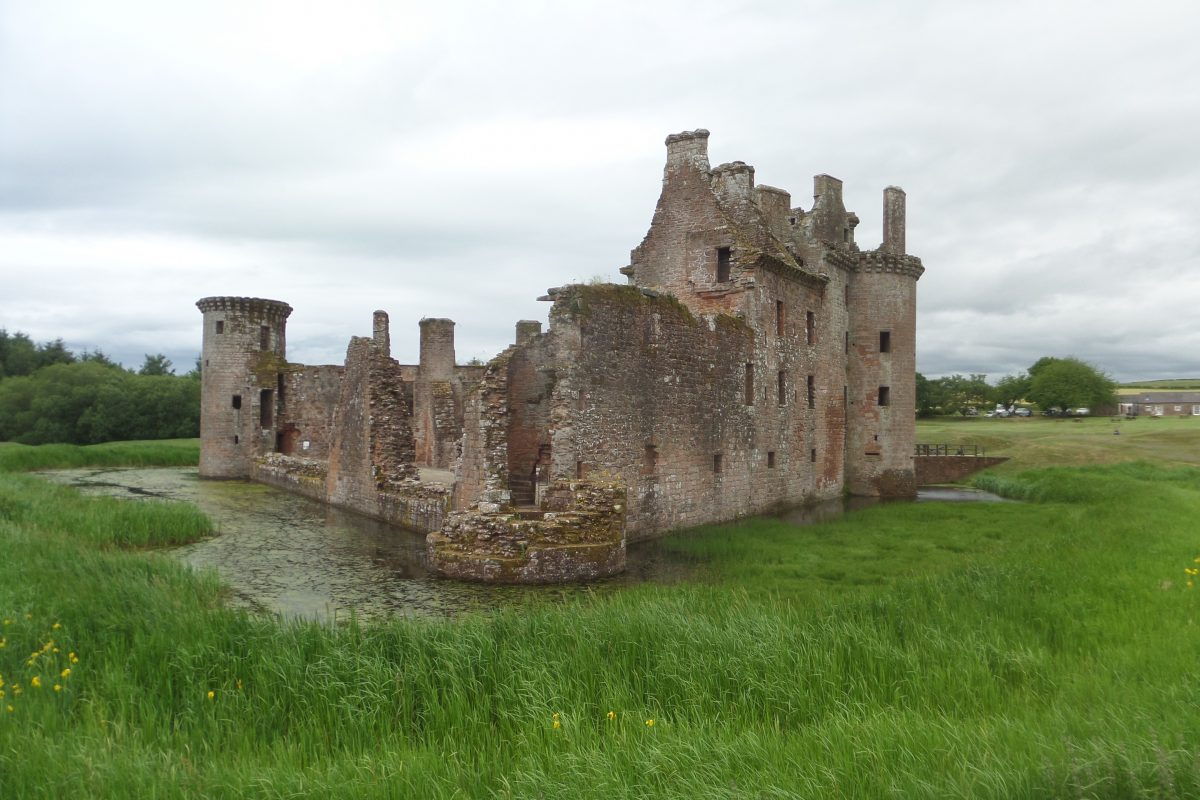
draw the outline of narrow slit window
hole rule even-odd
[[[747,405],[753,405],[754,401],[754,369],[752,363],[745,363],[744,394],[744,403]]]
[[[810,461],[815,464],[817,460],[817,452],[814,447],[810,452]]]
[[[269,428],[273,426],[274,416],[274,391],[270,389],[262,389],[260,393],[260,424],[262,428]]]
[[[880,331],[879,336],[879,353],[889,353],[891,350],[891,338],[890,331]]]
[[[806,311],[806,338],[807,344],[811,345],[815,343],[815,314],[811,311]]]
[[[722,472],[722,454],[718,453],[713,455],[713,471],[718,474]]]
[[[785,307],[783,301],[776,301],[776,335],[780,337],[785,336]]]
[[[236,410],[241,409],[242,399],[241,395],[232,395],[232,408]]]
[[[224,334],[224,321],[219,320],[215,322],[215,334]]]
[[[850,345],[849,332],[845,330],[844,335],[844,353],[849,354]]]
[[[270,347],[270,330],[269,326],[260,326],[260,350],[268,350]]]
[[[878,406],[886,406],[890,405],[890,386],[880,386],[878,390]]]
[[[778,405],[783,406],[787,405],[787,388],[786,371],[779,371],[777,377],[777,387]]]
[[[776,464],[776,453],[773,451],[768,451],[767,456],[767,467],[771,469],[775,468]]]
[[[235,434],[233,437],[233,442],[235,445],[239,444],[240,439],[238,435]]]
[[[731,248],[727,247],[719,247],[717,250],[717,259],[716,278],[717,282],[729,282],[731,273]]]
[[[585,477],[586,471],[586,464],[582,461],[576,461],[576,478],[581,479]]]
[[[815,377],[812,375],[807,375],[807,404],[810,409],[815,408]]]

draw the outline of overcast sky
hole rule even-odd
[[[415,362],[420,317],[455,318],[459,360],[491,357],[510,342],[516,319],[544,319],[549,305],[535,300],[548,287],[599,276],[613,281],[646,230],[659,192],[666,134],[706,126],[712,164],[741,159],[757,167],[756,180],[792,191],[793,202],[811,208],[812,175],[825,172],[844,179],[846,204],[863,219],[856,238],[865,249],[879,244],[882,187],[900,184],[908,194],[908,249],[927,265],[918,287],[918,369],[927,375],[1014,372],[1044,355],[1077,355],[1123,379],[1200,376],[1200,6],[1192,2],[714,2],[318,2],[216,2],[0,0],[0,326],[44,340],[61,336],[75,350],[99,348],[130,366],[161,350],[185,371],[200,350],[199,297],[224,294],[270,297],[292,303],[288,358],[307,363],[341,363],[350,335],[369,335],[373,309],[390,312],[394,356]]]

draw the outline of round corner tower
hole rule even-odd
[[[281,301],[258,298],[222,296],[204,298],[195,303],[203,315],[201,403],[201,447],[199,473],[204,478],[243,478],[249,476],[251,461],[259,455],[274,450],[277,421],[280,415],[280,377],[286,354],[285,337],[286,321],[292,310],[291,306]]]
[[[849,358],[849,405],[847,423],[847,485],[853,494],[908,498],[916,494],[914,463],[915,440],[916,284],[924,270],[919,258],[905,253],[905,193],[899,187],[887,187],[884,192],[884,242],[878,249],[861,253],[857,271],[852,275],[847,297],[853,346]]]

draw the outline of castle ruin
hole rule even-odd
[[[922,262],[905,252],[905,193],[894,186],[883,191],[883,243],[864,251],[854,242],[858,217],[843,206],[841,180],[816,175],[813,205],[805,211],[783,190],[755,183],[754,168],[739,161],[710,167],[707,130],[669,135],[662,190],[649,230],[622,270],[628,284],[570,285],[548,290],[549,325],[518,321],[513,343],[485,366],[456,365],[452,320],[420,320],[420,364],[403,366],[391,358],[388,314],[375,311],[371,337],[353,337],[342,366],[306,366],[286,361],[285,330],[290,305],[258,298],[210,297],[197,302],[204,315],[200,475],[263,481],[430,534],[430,560],[447,576],[504,581],[553,581],[610,574],[623,568],[625,541],[851,494],[896,497],[914,496],[915,295]]]

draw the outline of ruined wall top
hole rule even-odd
[[[293,309],[289,304],[281,301],[261,298],[228,296],[210,296],[197,301],[196,306],[204,313],[212,311],[225,311],[237,313],[261,313],[271,316],[279,316],[285,319],[289,316]]]

